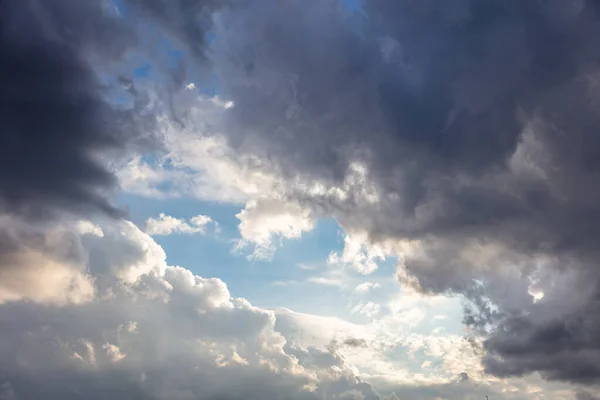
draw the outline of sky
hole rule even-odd
[[[149,0],[3,0],[0,9],[0,400],[150,399],[155,400],[442,400],[600,400],[600,282],[598,246],[600,238],[600,54],[596,39],[600,33],[600,7],[592,0]]]

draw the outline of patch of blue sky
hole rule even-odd
[[[246,264],[245,260],[231,254],[232,243],[230,239],[237,235],[237,227],[238,221],[235,215],[239,211],[239,207],[212,202],[200,201],[189,197],[162,199],[151,198],[128,194],[121,194],[117,200],[117,204],[129,208],[128,218],[138,226],[143,227],[145,221],[149,218],[157,218],[162,213],[187,220],[194,216],[201,214],[209,216],[219,223],[221,232],[216,234],[209,228],[206,235],[194,234],[189,235],[181,234],[174,234],[167,236],[154,236],[155,241],[164,248],[167,255],[167,260],[170,265],[179,265],[189,269],[196,274],[205,277],[218,277],[227,282],[236,275],[230,273],[228,265],[234,262]]]
[[[428,306],[421,307],[425,314],[424,319],[415,327],[414,332],[425,335],[435,334],[442,335],[463,335],[465,331],[462,323],[463,311],[463,306],[459,297],[448,297],[444,302]]]
[[[218,96],[220,94],[219,83],[219,79],[217,74],[213,73],[207,79],[199,83],[198,82],[194,82],[198,91],[205,96],[214,97]]]
[[[206,43],[209,48],[215,44],[217,39],[217,36],[215,32],[210,31],[206,33],[205,37]]]
[[[126,17],[128,13],[128,9],[126,4],[124,0],[112,0],[112,4],[118,16],[122,17]]]
[[[363,0],[340,0],[343,9],[346,13],[347,17],[347,21],[351,30],[360,37],[364,37],[364,33],[365,25],[367,19],[367,15],[363,7]]]
[[[256,296],[257,305],[265,308],[286,307],[296,311],[324,315],[340,316],[341,312],[347,307],[347,301],[341,296],[339,287],[319,284],[309,282],[310,278],[319,277],[327,268],[326,261],[330,251],[342,249],[343,241],[340,234],[340,227],[334,219],[328,218],[318,221],[312,231],[305,233],[298,239],[284,239],[271,260],[267,261],[254,261],[252,267],[263,278],[267,295]]]
[[[362,1],[360,0],[341,0],[341,3],[345,11],[350,14],[359,13],[364,13],[364,11],[362,7]]]
[[[97,71],[97,77],[99,82],[105,89],[103,93],[111,104],[117,108],[125,109],[129,109],[133,106],[134,102],[132,95],[128,93],[126,89],[120,81],[118,76],[111,72],[101,71]]]
[[[284,240],[271,261],[254,262],[252,267],[264,273],[264,283],[268,284],[268,296],[263,295],[253,298],[259,306],[267,308],[284,307],[300,312],[337,317],[357,323],[365,323],[373,319],[352,313],[352,308],[360,302],[372,301],[378,304],[386,304],[392,296],[398,293],[399,285],[394,275],[397,261],[394,257],[378,263],[379,268],[372,274],[364,275],[344,265],[327,265],[328,255],[333,251],[340,254],[344,247],[344,237],[342,229],[333,218],[319,220],[314,230],[304,234],[301,239]],[[356,286],[365,282],[377,283],[379,286],[368,292],[359,294],[355,293]]]
[[[312,267],[316,269],[323,268],[329,253],[333,250],[337,251],[343,248],[343,240],[342,231],[336,220],[332,218],[325,218],[317,221],[315,227],[311,231],[304,233],[300,239],[289,239],[283,241],[283,245],[275,254],[269,264],[285,266],[291,259],[305,266],[306,269],[298,268],[300,271],[311,272],[308,268]]]
[[[318,222],[315,228],[298,239],[284,239],[271,261],[247,260],[244,254],[233,253],[234,240],[239,238],[238,224],[239,220],[234,216],[240,211],[240,207],[212,202],[206,202],[188,198],[177,198],[165,200],[148,198],[132,195],[122,194],[117,202],[130,210],[129,218],[141,228],[149,217],[157,218],[160,213],[188,220],[195,215],[202,214],[209,216],[219,223],[220,231],[217,235],[210,230],[206,235],[194,234],[174,234],[166,236],[154,236],[155,241],[166,251],[168,264],[182,266],[203,277],[216,277],[226,282],[233,296],[247,298],[256,306],[268,308],[286,307],[301,312],[342,317],[348,317],[349,297],[341,293],[338,287],[315,284],[307,281],[327,268],[326,260],[331,250],[341,251],[343,244],[339,225],[332,219],[325,219]]]
[[[248,261],[243,254],[232,253],[233,240],[239,237],[238,225],[239,221],[235,216],[240,210],[239,206],[235,206],[197,200],[190,198],[177,198],[165,200],[148,198],[123,193],[118,200],[119,205],[126,206],[130,211],[129,219],[141,228],[149,217],[157,217],[161,213],[188,220],[195,215],[202,214],[209,216],[219,223],[221,231],[217,234],[210,232],[205,235],[194,234],[190,235],[174,234],[167,236],[155,236],[154,239],[166,250],[168,265],[180,265],[203,277],[217,277],[226,282],[234,295],[244,297],[261,306],[275,307],[277,306],[292,307],[305,302],[303,295],[297,299],[287,290],[280,291],[272,282],[279,281],[302,280],[308,278],[313,271],[305,271],[295,265],[302,262],[324,262],[330,249],[336,247],[338,235],[337,226],[334,221],[325,220],[301,240],[284,240],[283,246],[276,252],[272,261]],[[323,287],[317,287],[315,291],[322,291]]]
[[[134,67],[133,74],[134,78],[148,78],[152,69],[152,65],[150,63],[146,63],[144,64],[139,66],[135,68]]]
[[[296,282],[279,285],[270,284],[262,289],[266,291],[251,298],[252,303],[260,307],[269,309],[284,308],[290,309],[296,312],[324,316],[337,317],[345,320],[349,320],[350,315],[348,298],[336,287],[316,284],[298,281]]]

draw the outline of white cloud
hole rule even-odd
[[[215,397],[317,399],[335,398],[354,391],[366,399],[378,399],[378,394],[367,384],[358,382],[352,370],[335,351],[317,349],[289,342],[275,329],[276,313],[252,306],[246,299],[232,297],[225,283],[218,279],[195,276],[186,268],[166,266],[164,251],[145,233],[129,222],[103,221],[97,225],[104,235],[98,235],[99,230],[85,230],[71,238],[85,256],[81,258],[92,277],[90,284],[97,286],[98,294],[94,301],[50,303],[42,307],[24,303],[25,297],[6,299],[10,304],[0,305],[0,321],[20,321],[9,329],[0,330],[0,370],[11,372],[0,377],[3,393],[13,392],[17,398],[41,398],[49,393],[60,398],[76,393],[76,398],[101,398],[110,395],[117,398],[143,398],[166,399],[189,398],[209,399]],[[47,269],[52,272],[63,267],[48,263]],[[15,277],[8,275],[9,284],[15,284]]]
[[[305,271],[314,270],[318,268],[314,265],[303,263],[299,263],[295,265],[300,269]]]
[[[384,308],[374,303],[360,303],[355,310],[373,320],[365,325],[353,324],[338,318],[322,317],[283,310],[271,311],[254,307],[245,299],[233,297],[222,280],[196,276],[185,268],[167,266],[165,252],[151,237],[129,222],[99,221],[94,229],[78,229],[89,224],[73,224],[71,241],[84,257],[73,258],[81,261],[97,296],[85,301],[44,301],[44,307],[25,302],[26,297],[10,299],[0,307],[0,321],[20,321],[10,329],[0,330],[0,369],[11,373],[0,378],[3,393],[14,393],[15,397],[36,398],[47,392],[63,398],[68,393],[78,393],[82,397],[93,398],[104,395],[160,399],[225,397],[232,398],[257,398],[326,399],[353,397],[376,400],[380,397],[364,379],[376,381],[381,387],[411,394],[411,398],[424,399],[434,390],[450,399],[468,398],[476,393],[475,386],[445,388],[459,373],[467,371],[473,382],[480,382],[491,393],[500,393],[510,384],[491,379],[482,372],[478,357],[460,335],[447,334],[437,331],[430,334],[416,333],[412,330],[422,319],[417,312],[444,310],[444,298],[433,299],[409,293],[395,298]],[[351,339],[365,344],[361,346],[344,345]],[[48,240],[49,248],[64,242]],[[519,390],[534,390],[522,382]],[[519,398],[505,391],[504,399]],[[49,264],[49,269],[62,267]],[[403,350],[407,357],[399,357]]]
[[[352,308],[351,312],[354,314],[359,314],[371,318],[377,316],[381,311],[381,306],[378,304],[368,301],[370,302],[361,302]]]
[[[3,252],[0,256],[0,303],[24,300],[38,303],[51,304],[82,303],[92,300],[95,294],[93,279],[87,272],[81,256],[79,246],[70,240],[71,230],[59,227],[43,231],[6,216],[0,216],[0,233],[2,237]],[[81,225],[77,228],[90,229],[91,225]],[[97,235],[97,230],[91,229]]]
[[[106,291],[112,290],[113,278],[130,285],[136,283],[142,278],[156,275],[160,276],[164,274],[167,267],[165,251],[149,235],[141,230],[134,224],[128,221],[121,221],[113,223],[106,223],[102,224],[103,236],[89,235],[85,236],[85,249],[92,255],[88,259],[88,268],[95,278],[97,286]],[[152,282],[148,281],[146,283],[147,289]]]
[[[357,294],[365,294],[374,289],[381,287],[382,286],[378,283],[370,282],[364,282],[358,285],[357,285],[354,291]]]
[[[13,301],[26,300],[38,303],[56,304],[73,303],[82,303],[92,300],[95,294],[95,290],[92,279],[85,271],[78,267],[67,263],[53,260],[46,255],[34,250],[24,250],[19,253],[5,258],[7,265],[0,268],[0,304]]]
[[[386,254],[380,246],[371,244],[366,239],[365,234],[356,234],[352,235],[346,235],[344,239],[344,247],[341,255],[335,251],[331,253],[327,261],[329,264],[346,266],[362,274],[366,275],[374,272],[378,268],[377,261],[381,261],[385,260]]]
[[[307,282],[326,286],[341,287],[343,286],[343,282],[341,280],[337,279],[330,278],[324,277],[312,277],[307,279]]]
[[[160,198],[177,197],[182,194],[182,189],[185,184],[182,176],[175,171],[170,170],[163,168],[160,162],[156,165],[152,165],[146,161],[144,161],[140,155],[134,154],[126,163],[118,168],[116,173],[118,178],[121,189],[127,192],[147,197]],[[165,190],[161,187],[168,182],[172,184],[170,190]]]
[[[150,235],[169,235],[174,233],[185,234],[195,234],[193,233],[205,234],[207,230],[208,225],[212,224],[217,225],[210,217],[203,215],[198,215],[191,218],[189,222],[188,222],[183,219],[177,218],[161,213],[157,219],[153,218],[148,218],[144,225],[144,231]]]
[[[186,123],[185,128],[172,121],[167,115],[159,119],[161,129],[164,134],[164,142],[165,152],[158,159],[151,163],[145,161],[138,155],[131,156],[130,161],[118,169],[118,175],[121,186],[125,191],[144,196],[159,198],[183,195],[190,195],[203,200],[242,204],[265,194],[277,193],[276,188],[280,180],[276,168],[263,158],[252,155],[242,155],[232,149],[226,138],[219,130],[223,113],[234,105],[230,102],[216,97],[200,95],[190,89],[182,92],[173,94],[171,107],[186,111]]]
[[[237,251],[249,246],[254,247],[249,258],[254,259],[270,259],[277,248],[276,240],[287,239],[298,239],[303,233],[313,229],[314,223],[310,211],[295,204],[269,198],[262,198],[256,201],[252,201],[247,204],[245,209],[235,216],[241,221],[239,227],[241,238],[236,247]]]
[[[215,101],[205,98],[198,98],[190,109],[192,127],[181,130],[170,124],[167,128],[167,155],[155,165],[151,166],[139,159],[133,161],[121,175],[129,190],[151,196],[165,196],[173,194],[190,194],[198,198],[245,205],[244,210],[237,216],[240,220],[240,237],[239,248],[249,247],[253,258],[270,258],[283,238],[297,238],[314,227],[313,212],[319,208],[307,209],[307,204],[334,204],[342,208],[351,201],[355,211],[352,216],[341,215],[340,222],[355,227],[363,222],[361,210],[370,210],[382,201],[374,185],[370,183],[364,166],[356,164],[351,165],[343,182],[339,185],[318,181],[306,181],[300,176],[288,181],[282,178],[267,157],[260,157],[250,151],[237,153],[219,131],[218,114],[227,108],[226,101]],[[350,326],[356,331],[362,332],[371,347],[344,354],[349,364],[359,365],[365,377],[417,390],[422,385],[429,385],[426,393],[434,393],[431,385],[442,385],[457,378],[453,374],[469,366],[481,383],[485,382],[486,376],[478,376],[479,360],[462,347],[462,337],[454,335],[450,340],[438,330],[429,335],[398,334],[399,328],[409,331],[421,326],[427,314],[419,308],[425,301],[413,301],[407,295],[408,301],[397,301],[386,305],[390,312],[386,315],[378,304],[361,303],[355,312],[378,316],[365,327]],[[410,256],[417,246],[413,243],[371,244],[365,235],[349,231],[342,252],[331,254],[328,261],[364,274],[373,273],[378,267],[378,262],[397,255],[401,261],[398,273],[402,273],[402,258]],[[388,361],[389,353],[403,349],[415,354],[421,351],[429,357],[441,359],[443,367],[414,372],[399,360]],[[226,351],[213,351],[213,364],[225,368],[256,365],[248,355],[236,348]],[[474,387],[462,385],[460,390],[444,386],[447,391],[437,391],[436,397],[458,399],[483,397]],[[336,359],[316,351],[295,351],[294,356],[302,363],[317,359]],[[526,388],[513,383],[505,384],[494,381],[485,385],[498,385],[505,393],[494,398],[520,398],[513,388]],[[146,275],[141,280],[146,286],[152,283],[163,292],[169,283],[159,279],[153,281]],[[330,319],[324,318],[312,332],[322,334],[324,324],[331,323]],[[331,398],[353,396],[351,390],[336,391]],[[409,390],[410,398],[433,398]],[[212,349],[213,343],[203,339],[202,345]],[[429,360],[415,360],[416,369]],[[124,361],[130,359],[130,352],[126,349]],[[302,324],[309,323],[310,316],[302,319]],[[341,338],[348,336],[348,332],[338,332]],[[289,331],[283,336],[294,335],[298,331]],[[304,371],[313,377],[322,374]],[[283,353],[292,354],[292,349],[286,348]],[[304,199],[301,205],[292,199]],[[165,184],[171,185],[168,191],[163,189]],[[260,365],[273,365],[271,360]],[[252,146],[252,143],[244,143],[239,146]],[[285,319],[278,313],[277,321]],[[410,283],[408,274],[404,282]],[[150,376],[143,371],[140,376]],[[309,380],[308,387],[315,383]]]

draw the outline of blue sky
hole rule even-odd
[[[301,312],[352,318],[348,305],[352,303],[352,288],[365,281],[381,283],[382,288],[369,295],[366,299],[384,301],[385,297],[398,291],[399,285],[394,282],[395,260],[391,259],[379,263],[379,269],[368,276],[350,272],[347,285],[354,285],[343,290],[338,287],[305,282],[309,278],[319,276],[327,267],[327,258],[331,252],[342,252],[344,245],[342,228],[332,219],[319,220],[315,228],[298,239],[281,239],[281,245],[270,260],[247,260],[247,251],[235,252],[233,241],[239,238],[237,213],[241,211],[239,206],[214,203],[188,198],[161,200],[125,194],[119,201],[128,206],[132,222],[142,226],[148,218],[155,218],[161,213],[180,218],[188,219],[199,214],[207,215],[219,223],[221,230],[218,234],[197,235],[177,234],[155,237],[156,241],[166,250],[169,264],[182,266],[201,276],[217,277],[227,282],[232,293],[250,300],[258,306],[269,308],[285,307]]]

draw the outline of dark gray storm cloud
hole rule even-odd
[[[113,177],[98,160],[99,151],[119,147],[135,134],[123,129],[128,124],[129,114],[115,109],[103,98],[98,80],[87,58],[95,54],[110,59],[118,58],[132,38],[129,31],[111,16],[100,1],[80,2],[67,0],[33,1],[9,1],[2,1],[0,41],[2,60],[0,67],[0,94],[2,130],[0,149],[0,204],[3,212],[40,215],[57,209],[73,211],[94,210],[114,214],[118,211],[108,202],[106,191],[115,183]]]
[[[367,343],[365,339],[359,338],[355,338],[349,337],[351,338],[348,338],[343,341],[343,345],[350,347],[354,347],[356,348],[363,347],[367,347]]]
[[[121,214],[109,201],[110,193],[116,183],[114,176],[107,169],[104,156],[123,149],[128,145],[145,141],[153,135],[152,116],[140,114],[141,101],[130,82],[127,86],[102,81],[98,74],[104,73],[123,58],[127,50],[136,47],[135,26],[120,17],[113,2],[100,0],[85,1],[69,0],[5,0],[0,5],[0,49],[2,56],[0,71],[1,134],[0,139],[0,212],[32,216],[48,216],[58,211],[81,212],[98,211],[113,215]],[[134,97],[134,107],[117,107],[114,98],[115,93],[122,97]]]
[[[578,391],[576,394],[576,399],[579,400],[595,400],[599,398],[593,394],[590,393],[585,391]]]
[[[2,1],[0,43],[2,55],[0,93],[2,130],[0,150],[0,202],[4,212],[37,213],[56,207],[67,209],[71,207],[100,209],[105,212],[115,213],[114,209],[97,190],[110,188],[114,179],[94,158],[94,151],[122,143],[118,126],[113,121],[122,117],[100,97],[99,84],[82,51],[84,47],[98,45],[98,50],[120,52],[117,44],[125,39],[117,22],[103,16],[100,2],[51,1],[46,2],[30,1]],[[114,48],[109,49],[93,36],[102,34],[110,36],[104,39]]]
[[[598,184],[600,173],[600,50],[596,39],[600,34],[600,5],[586,0],[508,1],[482,0],[364,1],[360,10],[350,13],[336,1],[312,2],[259,0],[251,2],[237,2],[218,11],[214,18],[216,38],[209,57],[220,80],[220,95],[236,105],[227,111],[224,130],[233,148],[269,159],[289,178],[303,177],[340,185],[353,161],[367,165],[367,181],[377,188],[379,201],[371,205],[352,192],[344,200],[290,189],[287,195],[323,215],[333,215],[348,229],[368,230],[373,240],[390,239],[420,240],[421,254],[406,256],[404,268],[414,285],[427,292],[463,293],[477,305],[465,320],[490,336],[485,345],[487,371],[504,376],[539,371],[548,378],[591,382],[600,379],[600,344],[593,334],[597,328],[596,306],[600,277],[597,273],[600,207]],[[547,278],[544,299],[536,303],[528,292],[529,279],[542,267],[562,278],[572,273],[578,278],[564,283],[569,292]],[[580,280],[589,286],[585,292],[573,293]]]
[[[552,2],[555,9],[537,2],[461,1],[447,3],[439,1],[365,2],[364,28],[350,29],[352,23],[337,7],[337,2],[325,1],[309,8],[294,0],[269,8],[264,1],[237,12],[223,13],[222,24],[233,32],[220,38],[227,56],[217,60],[218,73],[222,74],[222,94],[237,104],[230,112],[232,143],[265,152],[291,175],[301,172],[340,180],[352,159],[370,164],[370,178],[384,194],[400,194],[400,200],[385,200],[382,205],[395,218],[375,221],[371,214],[356,223],[376,223],[372,233],[414,238],[430,235],[469,234],[498,223],[500,236],[509,231],[515,243],[536,248],[543,238],[552,247],[579,247],[578,233],[594,228],[565,224],[573,218],[590,225],[588,210],[565,208],[552,193],[576,184],[590,184],[595,170],[595,136],[592,129],[598,117],[589,80],[600,57],[593,39],[599,30],[593,3],[571,12],[563,2]],[[539,128],[533,135],[546,148],[543,169],[557,162],[565,167],[552,172],[552,182],[534,181],[507,171],[506,162],[515,153],[527,121],[536,116],[552,129]],[[550,237],[527,239],[532,233],[513,228],[522,223],[542,226],[546,232],[567,228],[571,231],[559,238]],[[419,210],[439,199],[431,217],[421,217]],[[577,182],[570,180],[571,172],[580,174]],[[331,205],[323,204],[327,212],[335,211]]]

